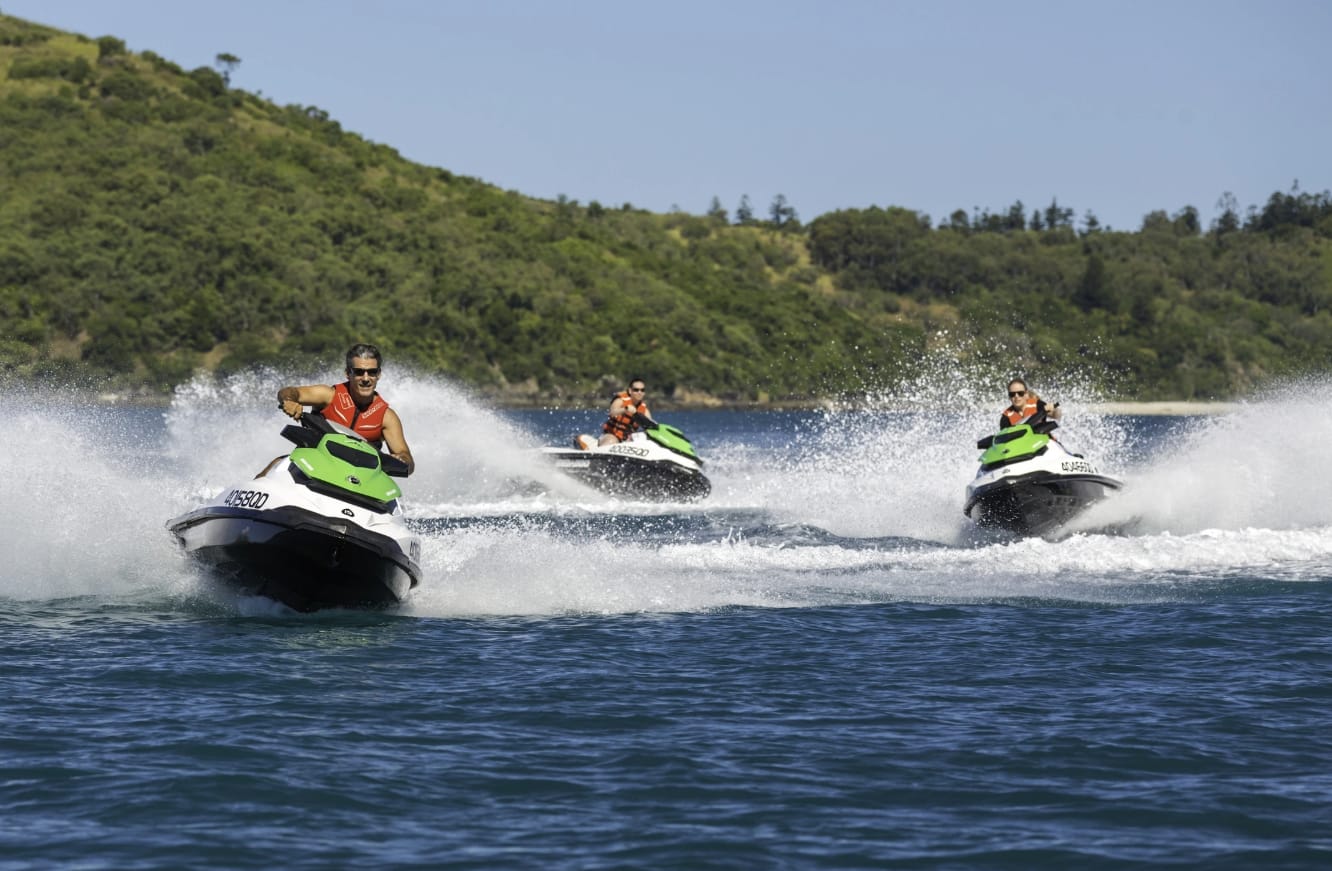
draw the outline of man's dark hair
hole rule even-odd
[[[382,367],[383,362],[381,353],[378,348],[372,345],[363,343],[359,343],[352,346],[346,353],[345,367],[348,372],[352,369],[352,363],[353,359],[358,357],[367,358],[374,358],[378,366]]]

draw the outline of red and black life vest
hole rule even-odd
[[[332,401],[321,410],[321,414],[326,418],[351,429],[378,447],[382,442],[382,434],[384,418],[389,407],[388,403],[376,392],[369,406],[362,410],[357,407],[350,393],[347,382],[334,385],[335,396]]]

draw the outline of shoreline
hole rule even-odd
[[[1145,416],[1206,416],[1230,414],[1242,408],[1244,403],[1236,401],[1160,400],[1156,401],[1117,401],[1081,404],[1071,403],[1068,410],[1105,415]],[[654,404],[661,411],[726,411],[741,412],[810,411],[845,411],[852,407],[843,399],[829,399],[802,402],[728,403],[702,402],[680,402],[661,399]],[[504,401],[495,397],[474,396],[475,400],[499,410],[600,411],[600,407],[561,402]],[[89,398],[101,405],[121,406],[169,407],[171,396],[149,396],[103,392]],[[925,409],[906,407],[903,411],[921,411]]]
[[[1146,416],[1211,416],[1229,414],[1241,409],[1244,404],[1238,401],[1162,400],[1158,401],[1119,401],[1092,403],[1070,403],[1068,409],[1073,412],[1087,412],[1103,415]],[[653,404],[654,409],[667,412],[690,411],[728,411],[736,413],[794,411],[817,411],[844,412],[860,409],[872,412],[890,410],[876,405],[866,408],[849,403],[844,399],[828,399],[801,402],[719,403],[678,402],[660,399]],[[559,402],[545,403],[492,401],[488,404],[497,409],[511,411],[534,410],[559,411],[605,411],[601,406],[588,406]],[[907,404],[901,411],[918,413],[932,410]]]
[[[1088,403],[1084,408],[1095,413],[1115,415],[1148,416],[1189,416],[1229,414],[1239,410],[1243,404],[1235,401],[1211,401],[1168,400],[1163,401]]]

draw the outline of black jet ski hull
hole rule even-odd
[[[977,489],[968,500],[963,512],[979,526],[1002,529],[1020,536],[1044,536],[1054,532],[1090,506],[1122,486],[1116,479],[1098,475],[1066,476],[1038,473],[1033,475],[1001,480]]]
[[[691,501],[707,497],[712,489],[709,480],[700,472],[669,461],[645,461],[629,455],[595,453],[573,449],[548,453],[560,471],[580,482],[599,490],[628,499],[649,499]]]
[[[245,593],[273,599],[304,613],[327,608],[383,608],[399,604],[418,581],[421,574],[414,554],[405,554],[394,539],[293,506],[263,511],[209,505],[171,521],[169,528],[191,557],[212,568],[217,575]]]

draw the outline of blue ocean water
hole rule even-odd
[[[411,521],[425,538],[423,584],[405,605],[390,612],[295,614],[264,600],[237,598],[181,559],[162,524],[284,450],[263,387],[242,380],[183,388],[168,410],[35,405],[16,421],[41,460],[11,472],[3,498],[15,523],[0,549],[0,868],[474,867],[479,868],[1326,868],[1332,861],[1332,743],[1327,712],[1332,696],[1332,518],[1327,391],[1281,398],[1232,418],[1139,418],[1081,413],[1069,402],[1062,437],[1127,483],[1088,523],[1131,531],[1019,542],[978,538],[959,508],[994,409],[924,413],[844,411],[657,413],[688,432],[706,459],[714,494],[698,505],[647,503],[595,494],[550,476],[531,450],[599,424],[598,412],[494,412],[447,385],[406,376],[383,387],[402,415],[420,470],[404,483]],[[1279,435],[1253,421],[1282,420]]]

